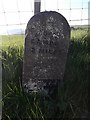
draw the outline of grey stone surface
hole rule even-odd
[[[44,91],[46,93],[51,92],[53,88],[57,86],[58,83],[63,80],[64,70],[65,70],[65,66],[67,55],[69,45],[70,35],[70,28],[68,23],[66,19],[60,14],[56,12],[52,11],[48,12],[47,10],[46,12],[42,12],[36,15],[31,18],[27,25],[25,36],[25,46],[24,55],[23,74],[23,78],[22,82],[25,90],[26,91],[29,93],[33,91],[34,92],[40,92]]]

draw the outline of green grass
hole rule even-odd
[[[87,30],[75,30],[77,31],[72,31],[70,45],[67,59],[66,68],[63,81],[64,81],[64,85],[61,87],[59,87],[58,92],[56,92],[55,96],[52,97],[48,96],[42,96],[38,94],[35,94],[29,95],[25,93],[24,92],[21,81],[22,81],[23,58],[23,56],[24,48],[23,50],[24,40],[24,36],[21,35],[17,36],[18,35],[12,36],[2,36],[2,72],[3,96],[3,120],[11,120],[15,119],[22,120],[33,120],[37,119],[38,120],[48,120],[48,118],[54,118],[52,119],[58,118],[62,120],[69,118],[70,120],[75,118],[79,118],[87,117],[88,111],[88,86],[89,82],[88,80],[89,76],[88,71],[90,71],[89,67],[88,66],[90,63],[89,49],[90,45],[89,43],[90,35],[87,34]]]
[[[0,40],[1,43],[0,46],[1,47],[4,49],[8,47],[14,47],[18,46],[19,47],[24,46],[24,35],[4,35],[0,36],[1,39]]]

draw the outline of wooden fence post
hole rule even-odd
[[[41,0],[34,0],[34,15],[40,12],[41,4]]]

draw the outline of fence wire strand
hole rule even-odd
[[[1,22],[0,27],[2,28],[6,27],[6,30],[8,35],[10,34],[8,30],[8,28],[17,26],[20,30],[21,28],[21,34],[23,34],[23,29],[25,30],[26,25],[28,21],[34,14],[34,0],[29,0],[31,1],[30,4],[30,10],[20,10],[19,5],[20,0],[16,0],[17,8],[17,10],[15,11],[7,11],[5,8],[3,0],[1,0],[1,3],[0,3],[2,7],[2,9],[4,10],[0,11],[0,15],[4,15],[4,19],[5,23],[2,24]],[[64,17],[65,15],[69,17],[66,18],[70,25],[76,25],[75,23],[77,22],[77,25],[80,25],[82,26],[84,22],[87,23],[88,26],[88,19],[89,21],[88,17],[85,17],[85,13],[83,12],[88,11],[88,3],[87,2],[87,7],[83,5],[85,4],[84,3],[86,4],[84,0],[81,0],[81,3],[77,3],[77,4],[81,4],[81,7],[72,7],[73,0],[66,0],[68,1],[68,5],[66,1],[67,6],[70,6],[65,8],[59,7],[62,6],[62,0],[56,0],[56,4],[57,8],[55,9],[50,9],[52,12],[53,10],[58,12],[62,14]],[[46,4],[47,6],[47,0],[41,0],[41,6],[43,3],[43,10],[41,11],[45,11],[48,10]],[[74,11],[76,14],[76,11],[79,12],[81,12],[81,15],[78,15],[80,13],[77,13],[78,14],[74,16],[76,16],[73,20],[72,17]],[[15,21],[14,23],[13,21],[14,17],[13,19],[13,17],[15,13],[16,14],[17,14],[18,17],[17,16],[16,20],[14,20]],[[13,15],[12,17],[11,15],[11,18],[10,17],[8,20],[8,16],[9,14]],[[12,19],[12,23],[7,22],[9,21],[9,19],[10,19]],[[77,15],[79,16],[80,16],[78,19]],[[18,18],[18,22],[15,22],[17,21],[17,18]],[[50,7],[52,4],[51,2],[51,4]]]

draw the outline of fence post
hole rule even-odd
[[[41,0],[34,0],[34,15],[40,12],[41,4]]]

